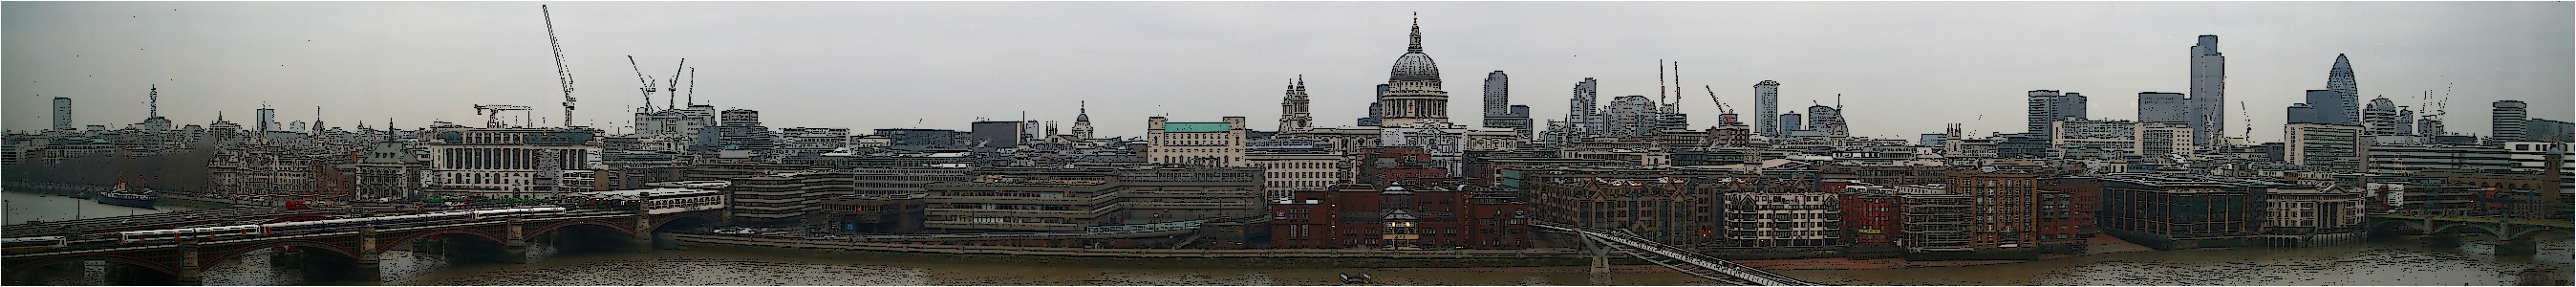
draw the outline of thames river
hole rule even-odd
[[[1324,269],[1156,268],[1003,264],[855,258],[847,255],[761,249],[662,250],[650,253],[599,253],[561,254],[542,244],[531,251],[539,258],[528,264],[458,263],[438,254],[391,251],[382,256],[384,283],[395,285],[1335,285],[1336,274],[1367,272],[1389,285],[1592,285],[1582,268],[1422,269]],[[2242,248],[2122,253],[1994,265],[1877,270],[1783,270],[1775,272],[1820,283],[1850,285],[2511,285],[2522,271],[2538,266],[2570,267],[2571,245],[2567,235],[2543,237],[2537,256],[2495,256],[2491,240],[2472,237],[2456,248],[2432,248],[2414,240],[2299,249]],[[11,192],[6,194],[8,222],[67,219],[76,207],[87,217],[148,213],[160,211],[100,205],[70,198]],[[206,285],[344,285],[358,282],[304,282],[296,270],[270,268],[266,256],[248,256],[213,267],[203,275]],[[1703,285],[1713,283],[1674,272],[1623,272],[1610,276],[1615,285]],[[101,275],[49,276],[42,284],[96,284]]]

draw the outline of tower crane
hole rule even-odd
[[[680,90],[680,79],[685,68],[685,64],[686,58],[681,58],[679,66],[675,69],[673,77],[668,78],[669,83],[665,87],[666,102],[670,102],[669,106],[673,109],[681,109],[687,107],[678,105],[678,98]]]
[[[574,81],[565,62],[565,57],[551,20],[550,11],[546,5],[541,5],[541,12],[544,16],[550,43],[554,56],[555,63],[558,69],[559,80],[564,98],[562,105],[564,109],[564,124],[568,127],[573,125],[574,114],[576,99],[573,95],[574,89]]]
[[[1718,96],[1714,93],[1713,88],[1707,85],[1703,86],[1712,100],[1721,110],[1721,114],[1735,114],[1732,110],[1722,102]]]
[[[2240,117],[2243,118],[2244,124],[2245,132],[2239,135],[2243,144],[2251,145],[2254,142],[2251,142],[2251,122],[2253,118],[2251,117],[2246,104],[2242,101],[2240,101]]]
[[[479,115],[487,115],[487,128],[503,128],[507,126],[499,120],[498,115],[504,111],[527,111],[532,110],[530,107],[513,105],[473,105]]]
[[[633,56],[629,54],[630,68],[634,70],[638,78],[642,94],[644,98],[645,107],[639,110],[648,112],[653,110],[650,100],[650,96],[656,88],[651,78],[645,75],[640,73],[640,67],[636,62]]]

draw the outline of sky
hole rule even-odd
[[[0,119],[10,131],[48,128],[51,97],[73,98],[76,124],[119,127],[145,119],[148,86],[159,85],[163,115],[182,125],[210,123],[218,114],[242,124],[263,104],[277,109],[280,122],[320,119],[333,126],[420,127],[433,120],[478,126],[475,104],[531,105],[534,115],[560,124],[562,98],[539,4],[547,5],[575,82],[579,123],[621,132],[644,101],[636,71],[666,82],[683,57],[697,70],[692,98],[725,109],[757,109],[768,127],[913,128],[965,129],[976,119],[1060,121],[1067,130],[1084,103],[1102,136],[1142,136],[1149,115],[1196,122],[1244,115],[1256,130],[1276,129],[1284,86],[1301,74],[1307,82],[1316,126],[1352,126],[1405,48],[1411,14],[1419,12],[1426,52],[1441,65],[1453,123],[1481,124],[1482,81],[1491,70],[1510,74],[1511,103],[1530,106],[1538,123],[1565,117],[1572,85],[1596,77],[1603,103],[1620,95],[1656,95],[1657,60],[1680,62],[1682,110],[1699,129],[1717,124],[1717,110],[1703,84],[1749,121],[1754,82],[1780,81],[1782,111],[1841,100],[1854,135],[1909,139],[1961,122],[1974,134],[2021,131],[2026,91],[2047,89],[2085,94],[2092,118],[2134,119],[2138,92],[2188,92],[2188,49],[2200,34],[2220,35],[2228,71],[2228,135],[2242,134],[2250,114],[2254,141],[2278,141],[2287,107],[2323,85],[2336,54],[2350,56],[2363,101],[2384,95],[2402,105],[2421,107],[2425,90],[2447,98],[2450,131],[2486,135],[2491,101],[2529,101],[2533,117],[2568,121],[2576,91],[2576,11],[2564,2],[836,2],[0,2]]]

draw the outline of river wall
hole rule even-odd
[[[914,261],[926,260],[989,263],[1056,265],[1069,264],[1147,268],[1346,268],[1590,266],[1589,255],[1579,250],[1561,249],[1501,250],[1435,250],[1401,251],[1353,249],[1101,249],[868,243],[688,234],[671,234],[672,246],[687,249],[714,250],[732,249],[826,253],[857,258]],[[1611,264],[1649,264],[1614,252]]]

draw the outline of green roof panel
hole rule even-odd
[[[1231,125],[1227,123],[1218,122],[1220,123],[1164,123],[1164,132],[1186,133],[1209,132],[1227,132],[1231,130]]]

